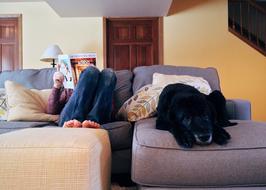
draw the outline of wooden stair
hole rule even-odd
[[[238,37],[257,50],[265,56],[266,56],[266,1],[262,0],[228,0],[228,23],[229,31]]]

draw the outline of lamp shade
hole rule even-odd
[[[48,62],[52,62],[59,57],[58,56],[58,55],[63,53],[59,47],[58,45],[52,45],[50,46],[45,50],[40,59],[41,61]]]

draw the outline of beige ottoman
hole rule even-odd
[[[110,188],[110,171],[111,155],[110,144],[108,134],[105,130],[99,129],[47,128],[41,128],[37,129],[26,129],[0,135],[0,190],[39,190],[43,189],[48,190],[68,190],[106,190]]]

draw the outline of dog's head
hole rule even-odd
[[[191,134],[194,138],[194,139],[197,144],[209,144],[212,142],[213,124],[213,118],[212,113],[207,101],[203,95],[191,95],[189,96],[180,97],[175,98],[175,96],[171,102],[169,113],[169,118],[173,123],[173,125],[182,128]]]

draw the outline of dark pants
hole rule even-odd
[[[69,120],[76,119],[81,122],[85,120],[91,120],[101,124],[107,123],[111,119],[112,99],[113,93],[116,83],[116,76],[112,69],[104,69],[101,73],[97,68],[93,67],[89,67],[83,71],[80,76],[79,80],[75,89],[74,90],[72,95],[60,114],[59,125],[63,126],[64,122]]]

